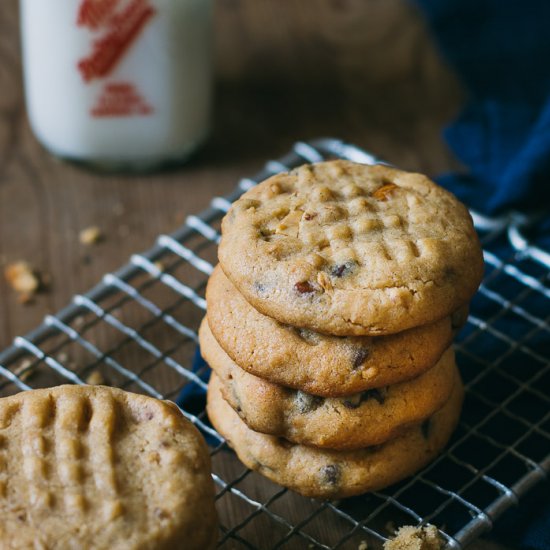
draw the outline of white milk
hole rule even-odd
[[[210,31],[211,0],[21,0],[21,20],[26,97],[29,119],[35,135],[48,150],[61,157],[115,167],[146,167],[184,158],[205,138],[209,124],[211,84]]]

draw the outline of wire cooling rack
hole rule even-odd
[[[64,383],[105,383],[156,397],[178,400],[186,416],[202,431],[211,447],[221,525],[220,546],[227,548],[338,548],[379,547],[401,524],[436,524],[450,548],[460,548],[491,528],[494,521],[534,485],[547,476],[550,469],[550,254],[536,244],[536,222],[515,214],[502,219],[487,219],[474,213],[474,220],[483,242],[487,276],[471,306],[471,315],[455,346],[467,391],[461,423],[443,455],[414,477],[385,490],[336,502],[310,500],[280,487],[244,467],[210,425],[204,411],[207,369],[196,360],[197,327],[205,309],[204,288],[215,262],[220,221],[230,204],[250,187],[270,175],[309,162],[342,157],[367,164],[378,161],[374,156],[333,138],[295,144],[291,152],[277,161],[270,161],[256,177],[242,179],[230,196],[214,198],[206,211],[188,217],[184,226],[171,235],[161,235],[152,250],[132,256],[129,263],[117,272],[105,275],[101,283],[87,293],[75,296],[71,304],[57,314],[46,317],[42,325],[0,353],[0,394],[6,396],[21,390]]]

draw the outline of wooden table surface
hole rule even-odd
[[[24,108],[16,0],[2,0],[0,7],[0,267],[18,260],[26,260],[49,279],[48,288],[29,305],[21,304],[2,276],[0,280],[0,349],[41,322],[43,317],[62,308],[74,294],[86,290],[97,282],[103,274],[124,264],[131,253],[148,248],[159,233],[173,231],[189,214],[204,208],[213,196],[229,192],[240,177],[254,174],[266,160],[284,154],[295,141],[322,136],[336,136],[364,147],[403,168],[435,174],[456,165],[441,139],[441,129],[458,109],[462,95],[459,85],[440,59],[419,15],[402,0],[310,0],[306,2],[281,2],[277,0],[217,0],[215,12],[216,92],[214,126],[206,146],[187,164],[170,172],[140,176],[100,175],[57,160],[44,151],[30,131]],[[99,226],[106,239],[92,248],[79,243],[79,231],[89,226]],[[472,546],[479,549],[504,548],[482,540]]]

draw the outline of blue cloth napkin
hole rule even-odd
[[[538,0],[413,0],[423,13],[443,56],[461,80],[467,93],[467,101],[458,118],[445,130],[444,135],[452,150],[467,168],[464,172],[443,174],[438,179],[439,183],[451,190],[472,208],[485,215],[499,215],[515,209],[524,213],[544,211],[542,217],[531,230],[533,239],[548,250],[550,243],[550,76],[550,0]],[[525,498],[519,508],[507,512],[496,524],[491,536],[510,547],[534,550],[550,550],[550,485],[547,481]]]
[[[468,95],[468,100],[459,117],[445,130],[445,137],[455,154],[467,168],[467,172],[442,175],[439,181],[454,192],[471,207],[485,214],[498,214],[510,209],[525,211],[541,209],[550,205],[550,4],[547,0],[529,0],[525,3],[514,0],[414,0],[423,12],[444,57],[462,81]]]
[[[198,416],[205,409],[206,403],[206,392],[202,386],[192,380],[182,388],[176,400],[176,403],[190,413]],[[211,371],[209,367],[202,357],[199,345],[195,349],[191,364],[191,372],[196,375],[198,379],[207,384],[210,378]]]

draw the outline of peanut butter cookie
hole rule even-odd
[[[217,265],[207,285],[208,321],[212,332],[222,348],[239,366],[250,373],[275,383],[316,395],[331,397],[344,396],[374,388],[394,384],[414,377],[431,368],[450,344],[456,331],[466,320],[468,309],[464,306],[452,315],[434,323],[395,334],[381,337],[339,337],[325,335],[308,330],[291,327],[258,312],[242,296]]]
[[[14,549],[162,549],[185,548],[201,550],[214,547],[217,533],[213,483],[210,474],[210,460],[206,444],[196,429],[173,404],[111,388],[96,386],[61,386],[21,393],[0,400],[0,547]]]
[[[444,405],[448,399],[457,376],[453,350],[449,348],[436,365],[415,379],[395,385],[373,389],[345,397],[335,398],[323,398],[274,384],[250,374],[239,368],[221,348],[211,333],[207,322],[203,321],[199,334],[202,354],[222,383],[222,395],[248,426],[255,431],[280,436],[299,444],[336,449],[357,449],[382,443],[399,435],[412,425],[421,423]]]
[[[304,166],[272,177],[246,192],[231,208],[223,220],[219,259],[224,272],[237,288],[257,310],[284,323],[333,335],[378,335],[394,333],[442,319],[469,301],[481,281],[483,264],[481,248],[468,211],[454,196],[422,175],[406,172],[380,165],[370,166],[339,160]]]
[[[222,384],[214,373],[208,388],[208,415],[214,426],[226,439],[246,466],[259,472],[272,481],[296,491],[306,496],[325,499],[335,499],[381,489],[415,473],[436,457],[446,444],[458,421],[462,402],[463,390],[461,382],[457,379],[449,401],[424,424],[412,427],[400,436],[381,445],[353,451],[339,451],[296,445],[282,438],[258,433],[250,430],[223,398],[221,392]]]

